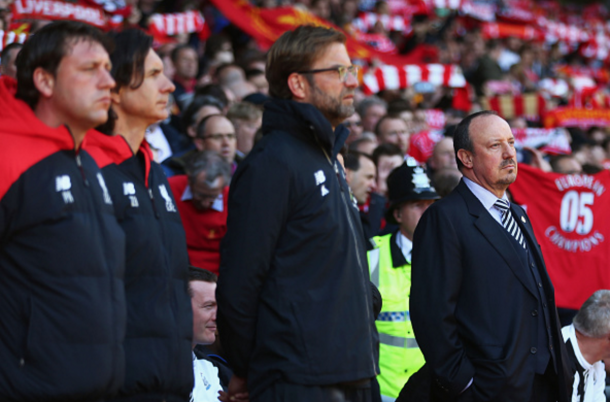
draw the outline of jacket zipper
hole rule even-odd
[[[346,206],[345,210],[351,233],[356,246],[356,251],[358,251],[358,237],[356,233],[349,208],[353,208],[353,205],[345,197],[345,192],[342,187],[339,178],[337,174],[337,179],[342,195],[341,197]],[[359,251],[356,253],[360,274],[362,279],[361,284],[363,288],[363,294],[367,294],[364,284],[368,280],[364,276],[362,262]],[[369,338],[372,342],[372,335],[370,327],[372,321],[371,316],[370,307],[368,303],[365,303],[366,307],[366,312],[368,324],[367,327]],[[327,160],[333,169],[337,168],[333,164],[326,150],[318,143],[321,147]],[[371,345],[371,356],[373,369],[376,376],[377,374],[374,358],[374,352]]]

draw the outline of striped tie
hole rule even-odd
[[[510,212],[509,207],[510,205],[508,201],[503,199],[499,199],[495,202],[494,206],[502,212],[502,223],[504,227],[517,241],[525,250],[526,248],[526,242],[519,227],[517,223]]]

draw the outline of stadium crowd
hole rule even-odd
[[[26,158],[9,146],[3,153],[0,268],[8,278],[0,299],[10,310],[0,329],[0,367],[0,400],[100,400],[149,401],[274,400],[364,401],[485,400],[474,375],[469,375],[458,391],[446,382],[437,386],[447,394],[425,395],[412,384],[430,386],[428,353],[420,350],[410,319],[411,261],[431,261],[412,246],[433,240],[415,232],[419,219],[436,200],[450,196],[468,174],[458,154],[464,118],[488,109],[508,126],[522,179],[506,190],[509,201],[525,205],[538,239],[560,242],[535,226],[536,211],[546,209],[543,180],[575,187],[559,177],[588,180],[599,201],[576,199],[578,219],[564,212],[565,197],[557,196],[564,231],[588,235],[587,280],[572,274],[572,263],[541,249],[551,280],[539,296],[557,305],[562,331],[546,339],[551,345],[562,332],[574,365],[574,399],[605,401],[603,359],[610,360],[610,347],[594,342],[610,334],[610,300],[606,293],[591,293],[610,285],[604,272],[610,257],[602,226],[610,222],[610,198],[602,198],[610,181],[610,13],[601,3],[561,5],[553,1],[263,0],[248,3],[250,20],[226,12],[229,0],[82,0],[76,3],[100,11],[109,34],[71,22],[54,22],[27,10],[28,0],[0,0],[0,106],[0,134],[17,149],[37,149]],[[270,49],[255,21],[265,11],[277,20],[293,12],[307,15],[293,25],[337,26],[344,33],[328,46],[344,43],[349,63],[335,63],[329,68],[296,65],[292,71],[311,78],[280,87],[288,78],[278,67],[292,48],[285,42]],[[316,154],[298,141],[278,141],[276,132],[302,132],[327,133],[317,139],[330,165],[312,173],[323,198],[347,191],[330,210],[313,208],[302,188],[288,186],[287,172],[308,165]],[[334,99],[301,91],[314,82],[312,77],[336,70],[356,113],[333,117],[276,101],[301,97],[321,110]],[[87,103],[77,85],[83,77],[57,67],[72,54],[96,59],[97,86],[113,93],[77,130],[79,102]],[[363,258],[366,279],[349,281],[350,275],[304,277],[297,269],[284,279],[266,265],[323,269],[345,261],[360,267]],[[372,367],[345,367],[351,378],[331,371],[346,356],[324,345],[325,337],[340,337],[359,354],[372,342]],[[265,293],[298,292],[309,285],[316,290],[284,307],[304,322],[268,306],[283,303]],[[344,399],[331,399],[335,389],[266,388],[274,381],[290,384],[338,384]],[[88,309],[56,315],[40,302],[90,304]],[[316,281],[335,282],[346,303],[332,305]],[[332,327],[332,318],[348,320],[347,327],[333,335],[308,327],[313,320]],[[267,334],[244,313],[273,316],[280,323]],[[57,170],[68,165],[74,151],[83,182]],[[44,178],[62,198],[47,207],[41,184]],[[52,377],[34,386],[36,377],[50,372],[44,365],[63,359]],[[196,15],[194,25],[180,30],[168,20]],[[533,400],[568,400],[543,393],[536,382]],[[545,355],[540,350],[539,378],[550,376]],[[65,127],[75,142],[52,141]],[[366,336],[355,341],[348,330],[369,328]],[[303,361],[274,361],[276,351]],[[88,206],[75,213],[75,200],[89,198]],[[320,240],[334,230],[343,243]],[[282,343],[283,337],[311,336],[309,340]],[[540,311],[549,329],[554,312]],[[277,363],[294,378],[269,370]],[[325,57],[343,61],[341,49]],[[349,239],[355,216],[358,238]],[[246,297],[256,282],[259,297]],[[77,217],[60,227],[67,213]],[[290,209],[273,199],[289,199]],[[264,250],[279,261],[265,261]],[[90,261],[90,273],[78,268]],[[38,268],[40,257],[51,265]],[[94,43],[88,51],[80,39]],[[299,212],[312,222],[299,222]],[[63,275],[47,275],[50,267]],[[308,358],[314,369],[301,366]],[[95,242],[85,241],[96,230]]]

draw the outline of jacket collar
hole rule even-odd
[[[393,268],[398,268],[407,264],[407,261],[402,251],[398,246],[397,241],[397,237],[400,233],[400,229],[392,234],[390,241],[390,248]]]
[[[277,130],[282,131],[303,139],[314,142],[318,142],[334,158],[343,145],[350,132],[343,125],[339,125],[336,130],[333,131],[331,124],[317,108],[311,104],[298,102],[291,100],[277,99],[273,99],[265,103],[265,108],[262,127],[264,135]]]

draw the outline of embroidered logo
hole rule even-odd
[[[139,203],[137,198],[135,194],[136,194],[135,186],[134,183],[130,182],[124,182],[123,185],[123,189],[124,195],[128,197],[130,201],[131,207],[135,208],[139,207]]]
[[[104,179],[101,173],[98,172],[96,175],[101,188],[103,193],[104,202],[107,204],[112,205],[112,200],[109,193]]]
[[[61,193],[65,204],[69,204],[74,203],[74,199],[72,194],[70,190],[71,188],[71,183],[70,176],[66,175],[56,176],[56,191]]]
[[[314,173],[314,177],[316,182],[316,186],[321,185],[319,184],[325,183],[326,179],[324,172],[322,170],[318,170],[318,171]]]
[[[166,204],[166,208],[168,212],[177,212],[176,208],[170,195],[165,185],[161,184],[160,186],[159,184],[159,190],[161,195],[164,199]]]

